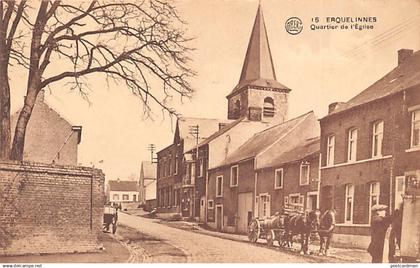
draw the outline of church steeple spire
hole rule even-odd
[[[262,9],[260,2],[259,4],[257,12],[252,30],[247,49],[239,81],[237,85],[227,97],[229,97],[248,87],[269,88],[286,92],[291,91],[287,87],[278,82],[276,76],[270,47]]]
[[[240,78],[240,82],[253,80],[257,79],[261,79],[276,80],[276,76],[270,48],[265,24],[262,10],[261,3],[259,4],[252,31],[247,50],[241,74]]]
[[[282,122],[287,118],[288,104],[287,100],[290,89],[283,85],[277,81],[271,52],[262,10],[260,1],[258,8],[248,45],[240,77],[239,82],[227,97],[228,101],[228,119],[236,119],[242,117],[247,116],[249,120],[257,120]]]

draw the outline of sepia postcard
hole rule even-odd
[[[0,261],[2,267],[41,267],[45,266],[144,263],[280,263],[290,265],[333,263],[357,265],[379,263],[392,267],[417,267],[420,260],[420,0],[108,0],[82,1],[52,0],[5,0],[0,2]]]

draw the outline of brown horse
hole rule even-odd
[[[317,231],[319,226],[320,220],[320,210],[313,210],[313,211],[302,213],[294,213],[286,217],[285,222],[285,239],[287,247],[291,247],[293,238],[296,235],[300,235],[301,248],[300,251],[301,254],[308,254],[309,248],[309,240],[311,232]]]

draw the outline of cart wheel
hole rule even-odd
[[[115,234],[117,229],[117,223],[116,222],[112,224],[112,234]]]
[[[272,230],[268,230],[266,234],[266,238],[268,247],[272,247],[273,245],[273,243],[275,236],[274,230],[270,229]]]
[[[280,231],[277,237],[277,240],[280,247],[285,247],[286,245],[286,235],[284,231]]]
[[[254,219],[254,221],[253,219],[248,227],[248,236],[249,240],[253,243],[256,243],[260,235],[260,225],[258,220]]]

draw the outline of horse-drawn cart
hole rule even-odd
[[[115,234],[117,227],[118,216],[116,208],[115,208],[111,206],[106,206],[104,207],[103,222],[103,231],[105,232],[109,232],[111,226],[111,230],[112,234]]]
[[[257,242],[260,237],[266,239],[268,246],[272,246],[274,241],[278,241],[279,245],[282,246],[285,241],[285,232],[284,223],[285,215],[274,215],[273,217],[265,219],[253,219],[250,224],[248,228],[248,236],[249,240],[253,243]]]
[[[301,248],[300,252],[308,254],[308,249],[310,236],[318,231],[320,211],[316,210],[308,212],[304,212],[300,210],[296,210],[284,209],[284,214],[277,213],[272,217],[264,219],[253,219],[248,227],[248,238],[252,243],[256,243],[260,237],[266,239],[268,246],[273,246],[274,241],[278,241],[280,247],[291,247],[293,238],[296,235],[300,235]]]

